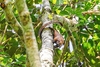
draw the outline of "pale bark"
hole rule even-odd
[[[29,64],[30,62],[30,67],[41,67],[40,60],[39,56],[37,43],[36,38],[34,32],[33,25],[32,27],[32,22],[29,11],[28,10],[27,6],[25,2],[25,0],[15,0],[15,4],[17,8],[19,15],[19,17],[23,27],[23,32],[25,44],[26,52],[28,56]]]
[[[77,22],[78,18],[77,16],[73,16],[73,18],[72,19],[66,18],[66,17],[54,14],[53,15],[52,17],[54,18],[51,20],[55,22],[56,21],[63,23],[62,24],[65,23],[63,24],[74,25],[78,24],[78,20]],[[43,10],[43,9],[47,10],[51,10],[50,6],[47,2],[48,1],[44,1],[47,3],[45,5],[43,4],[34,4],[34,6],[38,9]],[[45,12],[45,11],[44,10],[44,12]]]
[[[67,30],[70,28],[71,31],[76,31],[77,30],[78,18],[77,16],[76,16],[71,19],[66,18],[62,16],[56,15],[53,16],[53,21],[57,21],[61,23],[62,23],[63,27]]]
[[[84,14],[88,14],[93,15],[91,14],[96,15],[100,15],[100,3],[97,4],[97,6],[96,4],[92,10],[90,10],[82,12]]]
[[[46,66],[47,67],[52,67],[53,65],[53,45],[52,40],[53,42],[53,37],[51,32],[49,28],[45,28],[43,31],[41,37],[42,35],[42,48],[40,54],[42,65],[42,67]],[[77,29],[76,23],[77,25],[78,23],[78,18],[76,18],[76,15],[74,18],[70,19],[66,18],[62,16],[57,15],[53,15],[53,17],[52,21],[56,22],[54,21],[61,22],[62,23],[64,28],[67,30],[71,29],[69,30],[74,31]],[[49,14],[49,10],[51,10],[49,2],[49,0],[43,0],[43,3],[44,11],[42,15],[42,19],[43,25],[46,23],[50,22],[49,18],[50,12]],[[52,24],[51,24],[46,27],[52,27]],[[48,65],[47,63],[48,61]]]
[[[53,41],[52,43],[53,39],[53,36],[51,30],[49,28],[45,28],[42,32],[41,36],[42,38],[42,47],[40,51],[40,58],[42,67],[53,67]],[[44,9],[44,11],[42,15],[42,19],[41,19],[43,23],[43,25],[51,21],[49,18],[50,13],[48,12],[51,10],[49,2],[49,0],[42,0]],[[52,24],[51,24],[46,27],[52,27]]]
[[[96,15],[100,15],[100,11],[98,10],[90,10],[82,12],[84,14],[88,14],[93,15],[91,14]]]

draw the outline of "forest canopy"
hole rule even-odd
[[[0,0],[0,67],[42,67],[45,65],[51,67],[55,66],[56,67],[99,67],[100,65],[100,1],[98,0]],[[55,49],[54,45],[54,41],[57,45]],[[57,32],[57,34],[55,34],[55,29]]]

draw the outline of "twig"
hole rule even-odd
[[[2,38],[1,39],[0,43],[1,45],[4,38],[8,25],[9,24],[6,24],[3,34]]]

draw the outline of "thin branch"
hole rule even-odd
[[[3,44],[2,45],[6,44],[8,42],[10,41],[8,40],[12,39],[10,38],[15,36],[14,35],[10,37],[1,43]]]
[[[58,21],[57,20],[63,24],[64,23],[65,24],[74,25],[78,24],[78,19],[74,18],[76,19],[69,19],[65,17],[58,15],[54,15],[53,18],[54,21]]]
[[[81,13],[83,14],[86,15],[84,14],[95,15],[100,15],[100,11],[96,10],[87,10],[89,11],[85,11]]]
[[[0,43],[1,45],[4,38],[8,25],[9,24],[6,24],[3,34],[3,35],[0,41]]]
[[[82,12],[82,14],[86,15],[84,14],[95,15],[100,15],[100,3],[97,4],[97,6],[96,4],[92,10],[90,10]]]

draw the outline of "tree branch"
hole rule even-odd
[[[77,29],[76,27],[78,26],[76,26],[78,23],[78,17],[74,16],[73,17],[72,19],[69,19],[59,15],[54,15],[53,17],[53,21],[57,21],[62,23],[64,28],[67,30],[69,26],[71,30],[72,31],[73,31]],[[74,28],[74,30],[72,29],[71,28]]]
[[[18,11],[20,20],[22,24],[23,30],[23,34],[25,43],[26,51],[30,65],[30,67],[41,67],[40,60],[39,56],[37,43],[36,38],[34,32],[33,25],[32,27],[32,22],[29,11],[28,10],[27,6],[25,2],[25,0],[15,0],[15,4]]]
[[[85,11],[81,13],[85,15],[86,14],[93,15],[91,14],[96,15],[100,15],[100,11],[96,10],[87,10],[89,11]]]
[[[42,31],[41,35],[42,39],[42,47],[40,52],[40,56],[42,67],[49,67],[47,66],[52,67],[53,67],[53,44],[52,40],[53,42],[53,37],[51,29],[47,28],[46,28]],[[51,9],[49,2],[49,0],[42,0],[43,4],[43,8],[44,6],[43,10],[44,9],[42,13],[41,22],[42,20],[43,25],[52,21],[49,19],[49,17]],[[48,25],[45,27],[52,27],[52,24]]]
[[[100,15],[100,3],[97,4],[97,6],[96,4],[92,10],[87,10],[89,11],[82,12],[82,14],[86,14],[93,15],[91,14],[96,15]]]

